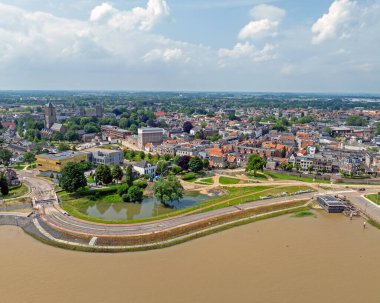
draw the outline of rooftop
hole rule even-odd
[[[83,153],[72,151],[66,151],[64,152],[63,152],[55,154],[42,154],[37,156],[39,157],[53,159],[58,160],[62,160],[74,157],[82,154]]]

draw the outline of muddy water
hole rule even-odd
[[[88,254],[61,250],[44,245],[23,234],[18,228],[0,227],[0,303],[31,302],[72,302],[130,302],[134,303],[165,302],[327,302],[380,302],[380,231],[370,227],[363,231],[361,219],[350,221],[342,216],[318,213],[318,218],[299,218],[283,217],[260,222],[237,228],[160,251],[111,255]]]

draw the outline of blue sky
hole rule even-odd
[[[190,0],[117,0],[111,1],[75,0],[0,0],[0,89],[99,89],[122,90],[178,90],[236,91],[350,92],[380,93],[380,72],[380,0],[321,0],[315,1],[293,0]]]

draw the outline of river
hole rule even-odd
[[[85,302],[98,303],[129,302],[134,303],[167,302],[267,302],[295,303],[316,302],[359,302],[374,303],[380,302],[380,231],[371,226],[363,230],[363,219],[349,220],[341,215],[328,215],[319,211],[316,217],[296,218],[285,216],[243,226],[162,250],[134,253],[110,254],[94,254],[66,251],[41,244],[14,227],[0,227],[0,303],[36,302],[73,303]]]

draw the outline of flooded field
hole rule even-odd
[[[161,302],[285,302],[293,303],[318,302],[363,302],[370,303],[380,302],[380,231],[370,226],[363,231],[363,219],[350,220],[340,215],[329,215],[318,211],[317,217],[296,218],[287,216],[255,223],[230,230],[163,250],[137,253],[109,254],[90,254],[67,251],[47,246],[36,241],[15,227],[0,227],[0,283],[1,303],[40,302],[70,303],[85,302],[99,303],[128,302],[138,303]]]
[[[146,218],[167,214],[174,211],[197,205],[200,203],[210,199],[207,195],[193,194],[186,195],[179,201],[172,202],[172,208],[165,207],[154,197],[144,198],[143,203],[127,203],[121,202],[117,203],[101,202],[94,202],[94,204],[88,207],[84,213],[88,216],[106,220],[128,220]]]

